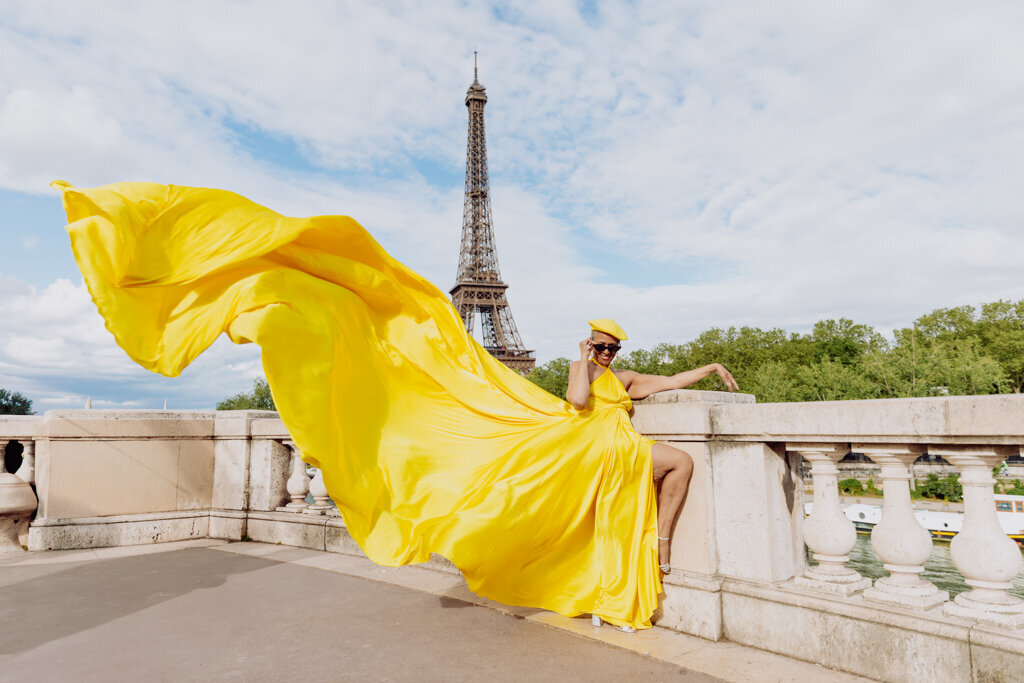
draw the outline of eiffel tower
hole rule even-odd
[[[469,117],[463,225],[459,266],[455,285],[450,291],[453,303],[468,331],[472,336],[476,312],[480,314],[483,345],[490,353],[507,366],[522,373],[530,371],[536,362],[532,351],[525,349],[513,319],[505,293],[508,286],[502,282],[499,270],[494,239],[491,203],[490,199],[484,121],[484,107],[487,101],[484,86],[478,82],[476,56],[474,52],[474,80],[467,91],[465,102]]]

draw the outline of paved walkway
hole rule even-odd
[[[587,619],[569,619],[543,611],[508,608],[470,594],[459,577],[419,567],[381,568],[362,558],[271,545],[204,540],[147,546],[28,554],[0,559],[0,681],[255,681],[308,680],[337,681],[683,681],[692,683],[794,681],[861,681],[865,680],[734,644],[709,642],[659,629],[628,635],[608,626],[594,629]]]

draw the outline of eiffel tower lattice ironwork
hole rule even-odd
[[[497,261],[489,187],[484,120],[484,107],[487,101],[484,86],[479,83],[474,52],[474,80],[467,92],[465,101],[469,117],[464,208],[460,257],[456,285],[450,290],[453,304],[472,336],[476,313],[480,315],[483,346],[495,357],[510,368],[525,373],[534,367],[533,351],[525,349],[512,316],[506,296],[507,285],[502,282]]]

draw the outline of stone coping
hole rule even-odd
[[[896,442],[1024,445],[1024,394],[986,396],[948,397],[741,405],[715,405],[710,410],[711,433],[718,439],[775,442]]]
[[[30,439],[41,432],[44,419],[43,416],[35,415],[0,415],[0,438],[9,440]]]
[[[791,403],[759,404],[748,394],[681,390],[665,392],[636,402],[633,419],[637,430],[658,440],[711,440],[757,442],[980,444],[1024,447],[1024,394]],[[52,410],[41,416],[0,416],[0,438],[103,439],[261,438],[282,440],[290,438],[277,413],[268,411]]]
[[[644,399],[635,400],[633,405],[650,405],[684,403],[729,404],[752,404],[756,402],[754,395],[737,392],[696,390],[672,390],[654,394]]]

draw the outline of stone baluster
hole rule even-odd
[[[876,580],[873,587],[864,592],[865,599],[921,609],[930,609],[948,601],[948,592],[939,590],[936,586],[920,577],[933,548],[931,535],[916,519],[910,497],[910,465],[926,451],[923,446],[903,444],[854,444],[852,450],[865,454],[881,468],[880,476],[884,491],[884,503],[881,522],[874,527],[871,535],[872,547],[891,575]]]
[[[804,521],[803,530],[804,540],[819,564],[807,568],[803,575],[793,580],[797,586],[840,595],[851,595],[870,587],[871,581],[845,565],[856,542],[856,531],[854,525],[845,515],[840,507],[837,463],[850,451],[846,444],[788,443],[786,447],[788,451],[796,452],[811,463],[814,494],[814,503],[811,515]]]
[[[290,448],[293,454],[291,475],[287,481],[287,490],[291,500],[285,506],[276,508],[280,511],[302,511],[310,505],[305,501],[309,491],[309,476],[299,450],[293,441],[288,440],[283,443]]]
[[[333,506],[323,479],[322,471],[317,468],[309,485],[309,492],[314,496],[314,502],[302,512],[310,514],[326,514]]]
[[[35,441],[26,439],[22,441],[23,447],[22,463],[15,475],[25,482],[30,484],[34,483],[35,470],[34,453]]]
[[[0,554],[23,552],[19,540],[18,523],[30,517],[37,507],[37,499],[30,485],[20,479],[15,475],[7,472],[4,462],[5,449],[10,440],[0,438]]]
[[[962,529],[953,539],[950,549],[953,562],[972,590],[960,594],[943,608],[947,614],[975,619],[1011,628],[1024,628],[1024,601],[1007,593],[1022,565],[1021,550],[1001,527],[996,513],[993,487],[995,483],[991,470],[1018,449],[999,446],[943,445],[927,447],[929,453],[941,456],[961,470],[960,482],[963,486],[964,514]]]

